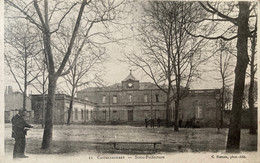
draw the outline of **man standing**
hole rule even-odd
[[[25,136],[27,133],[28,128],[32,128],[33,126],[28,124],[24,119],[25,113],[23,110],[19,110],[18,114],[17,114],[13,117],[11,121],[12,121],[12,136],[15,140],[14,148],[13,153],[13,157],[16,158],[26,158],[29,157],[24,155],[25,147],[26,143]]]

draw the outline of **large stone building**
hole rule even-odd
[[[151,118],[156,118],[160,117],[162,120],[166,120],[166,94],[154,84],[149,82],[140,82],[130,73],[122,82],[106,87],[99,88],[95,87],[85,89],[78,92],[77,97],[81,99],[85,99],[90,101],[96,103],[96,108],[94,109],[95,115],[94,120],[96,122],[112,124],[143,124],[145,117]],[[203,126],[216,126],[216,122],[218,122],[220,117],[219,94],[219,90],[213,89],[207,90],[190,90],[187,96],[180,102],[179,118],[184,122],[193,118],[194,119]],[[174,104],[172,104],[169,113],[169,117],[172,122],[174,118]]]

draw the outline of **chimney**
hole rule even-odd
[[[8,86],[8,94],[12,94],[13,93],[12,86]]]
[[[5,94],[8,94],[8,87],[6,86],[5,90]]]

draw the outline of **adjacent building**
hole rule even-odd
[[[5,90],[4,98],[5,104],[5,122],[7,123],[11,122],[11,118],[16,114],[19,112],[17,111],[23,109],[23,94],[20,92],[14,92],[11,86],[7,86]],[[31,109],[31,99],[28,97],[26,97],[26,119],[30,122],[32,122],[33,115],[33,111]]]
[[[93,111],[96,106],[94,103],[87,100],[76,98],[74,98],[74,103],[72,112],[70,120],[71,123],[88,123],[94,120],[93,117],[94,117],[94,113]],[[56,94],[55,97],[55,102],[53,110],[53,123],[56,124],[66,124],[68,119],[69,109],[69,107],[71,96],[70,96],[63,94]],[[40,124],[44,122],[45,117],[45,113],[46,111],[42,108],[46,108],[46,99],[47,95],[44,100],[42,95],[31,95],[32,101],[32,108],[34,111],[34,123]]]

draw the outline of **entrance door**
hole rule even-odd
[[[128,121],[133,121],[133,110],[128,110]]]

